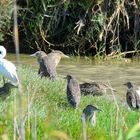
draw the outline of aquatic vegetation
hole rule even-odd
[[[68,0],[61,1],[55,0],[39,0],[35,1],[29,0],[27,1],[17,1],[18,9],[18,23],[20,39],[21,51],[24,52],[30,52],[34,50],[44,50],[48,52],[50,48],[53,49],[58,49],[67,53],[74,55],[82,55],[84,56],[89,55],[98,57],[115,56],[131,56],[139,53],[140,40],[139,39],[140,29],[139,24],[140,18],[139,14],[140,6],[139,1],[131,0],[133,1],[119,0],[115,1],[109,0],[95,0],[97,1],[87,0],[76,1]],[[13,38],[12,29],[13,25],[12,18],[13,7],[12,6],[12,0],[1,0],[0,5],[0,13],[1,17],[0,28],[0,41],[4,41],[7,45],[11,44]]]

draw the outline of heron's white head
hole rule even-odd
[[[0,58],[4,58],[6,55],[6,49],[2,46],[0,44]]]

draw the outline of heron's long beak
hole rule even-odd
[[[67,76],[66,76],[64,77],[63,78],[63,79],[67,79]]]
[[[63,54],[63,56],[61,57],[66,58],[71,58],[67,55]]]
[[[94,111],[102,111],[102,110],[96,107]]]
[[[29,55],[35,57],[36,55],[36,53]]]
[[[97,111],[102,111],[102,110],[97,108]]]
[[[122,84],[125,85],[127,85],[127,83]]]

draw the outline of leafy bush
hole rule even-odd
[[[12,0],[1,0],[0,3],[0,42],[3,41],[4,41],[4,36],[10,34],[10,27],[12,26],[10,26],[12,14],[13,5],[12,4]]]
[[[111,56],[122,52],[123,51],[128,51],[135,50],[131,53],[137,52],[140,47],[139,39],[140,31],[140,15],[139,17],[140,6],[139,1],[133,1],[133,3],[130,1],[120,0],[114,1],[116,0],[98,0],[94,1],[90,0],[82,0],[78,1],[68,0],[63,1],[59,0],[39,0],[35,1],[31,0],[23,1],[18,0],[17,3],[19,7],[18,10],[18,18],[19,32],[21,51],[24,52],[29,52],[32,50],[39,50],[39,49],[47,51],[51,48],[52,49],[58,49],[71,54],[78,55],[95,55],[104,57],[110,53]],[[1,12],[5,15],[1,21],[0,30],[2,27],[2,31],[0,36],[2,39],[5,34],[9,34],[9,25],[11,10],[6,9],[3,13],[4,8],[1,8]],[[10,0],[5,0],[9,3],[8,7],[12,9],[11,5]],[[2,0],[2,1],[4,4],[4,0]]]

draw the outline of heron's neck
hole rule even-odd
[[[6,55],[6,49],[2,46],[0,44],[0,58],[4,58]]]
[[[0,58],[3,59],[6,55],[6,51],[1,51]]]

